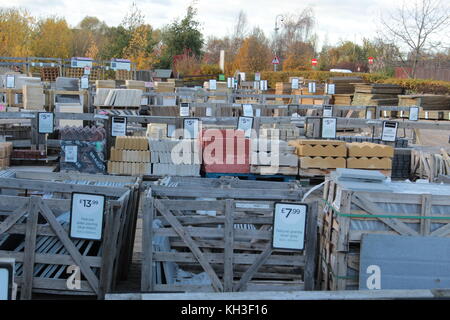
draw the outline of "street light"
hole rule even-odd
[[[274,27],[275,35],[275,56],[279,57],[279,42],[278,35],[277,33],[279,29],[278,24],[278,18],[282,18],[280,19],[280,23],[284,21],[284,16],[280,14],[276,16],[275,21],[275,29]],[[274,71],[277,71],[277,64],[274,64]]]

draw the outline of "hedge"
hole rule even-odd
[[[268,80],[268,86],[275,89],[276,82],[288,82],[289,77],[302,77],[309,80],[325,81],[329,78],[338,76],[361,77],[367,82],[374,83],[396,84],[401,86],[406,89],[408,94],[414,93],[445,94],[450,94],[450,81],[442,81],[426,79],[404,79],[390,78],[381,74],[357,73],[340,73],[325,71],[281,71],[279,72],[267,71],[265,72],[261,72],[261,79]],[[246,73],[247,80],[254,80],[254,73]]]

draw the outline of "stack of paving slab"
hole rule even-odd
[[[277,174],[284,175],[298,175],[298,158],[295,152],[295,146],[289,146],[286,141],[269,139],[256,139],[256,138],[251,141],[252,142],[251,151],[252,149],[250,173],[265,175],[273,175]]]
[[[97,106],[120,107],[139,107],[141,104],[141,99],[143,91],[139,89],[115,89],[101,88],[97,88],[96,93],[94,100],[94,105]]]
[[[390,146],[365,142],[360,143],[347,143],[348,154],[347,163],[347,168],[360,169],[367,169],[392,170],[392,159],[394,156],[394,148]]]
[[[299,140],[294,140],[289,142],[289,145],[296,147],[296,154],[298,155],[301,169],[327,169],[346,168],[346,160],[347,152],[346,143],[342,141],[330,140],[313,140],[301,139]]]
[[[37,85],[38,84],[28,85],[28,84],[23,86],[23,108],[27,110],[42,110],[44,109],[45,101],[45,96],[43,91],[43,87],[41,84]]]
[[[151,175],[150,154],[147,137],[140,137],[124,136],[122,137],[116,137],[115,147],[111,147],[110,158],[108,162],[108,173],[112,174],[133,175],[133,176],[140,175]]]
[[[155,92],[160,93],[174,93],[175,91],[175,83],[171,82],[155,82],[154,85]],[[176,102],[177,100],[175,96],[171,96],[167,96],[157,97],[157,105],[170,106],[174,106],[178,104]]]
[[[171,139],[163,138],[157,139],[149,138],[150,152],[150,158],[152,165],[152,171],[153,175],[192,176],[200,176],[201,153],[199,149],[199,142],[195,139]]]
[[[12,142],[0,142],[0,169],[4,169],[10,166],[10,160],[13,148]]]

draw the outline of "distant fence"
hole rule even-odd
[[[425,79],[429,79],[446,81],[450,81],[450,67],[443,68],[437,65],[435,66],[420,66],[416,68],[416,78]],[[405,68],[399,67],[395,67],[395,78],[405,79],[409,78],[407,74],[412,72],[412,68],[404,67]]]

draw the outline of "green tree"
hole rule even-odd
[[[200,23],[195,19],[197,13],[196,9],[189,5],[185,17],[180,21],[176,20],[171,24],[163,29],[162,38],[163,50],[159,67],[164,68],[170,68],[172,64],[174,56],[181,54],[187,50],[197,57],[201,57],[202,53],[202,49],[204,42],[203,36],[200,30]]]

